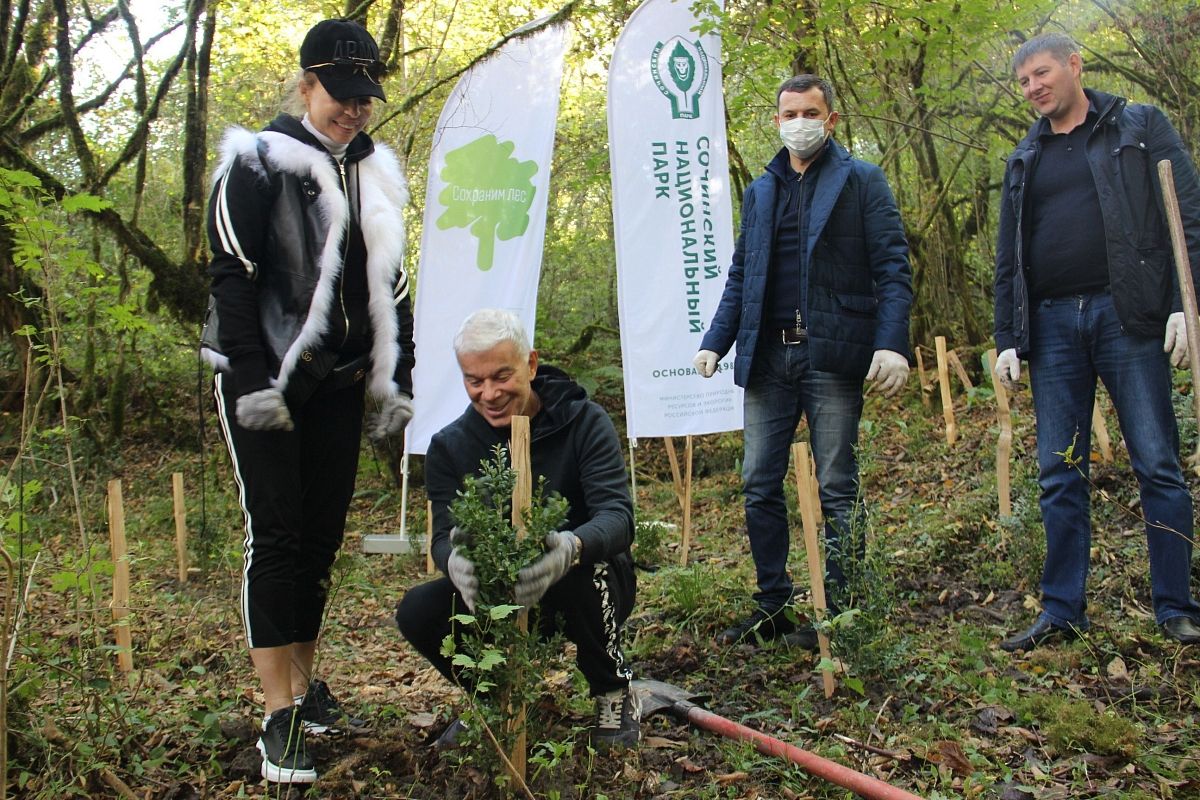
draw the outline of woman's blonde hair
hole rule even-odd
[[[312,87],[318,79],[315,73],[310,70],[307,71],[301,68],[288,80],[285,86],[284,99],[282,105],[282,111],[297,117],[303,117],[307,110],[303,94],[302,87]]]

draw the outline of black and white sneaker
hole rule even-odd
[[[272,783],[312,783],[318,778],[314,763],[307,753],[305,745],[304,728],[299,718],[298,707],[291,706],[273,712],[264,723],[264,729],[257,746],[263,758],[261,770],[262,777]]]
[[[591,731],[591,742],[597,750],[604,752],[616,747],[629,748],[637,746],[640,736],[640,716],[641,712],[640,699],[636,693],[627,687],[600,695],[595,698],[596,712],[596,722]]]
[[[321,680],[314,680],[309,683],[308,689],[299,707],[299,716],[307,732],[315,734],[357,732],[367,728],[367,723],[363,720],[351,716],[344,711],[333,696],[327,684]]]

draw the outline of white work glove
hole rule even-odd
[[[909,372],[909,365],[906,357],[894,351],[882,349],[875,351],[872,360],[866,379],[875,382],[888,398],[894,395],[905,385]]]
[[[1009,348],[1000,353],[995,363],[994,374],[1004,388],[1010,392],[1016,391],[1018,382],[1021,374],[1020,361],[1014,348]]]
[[[401,392],[384,400],[379,411],[372,415],[368,422],[368,435],[371,440],[377,442],[400,435],[413,415],[413,403],[411,397]]]
[[[543,556],[533,563],[523,568],[519,572],[514,594],[516,604],[531,607],[537,603],[551,586],[562,578],[574,563],[577,549],[576,536],[570,531],[558,531],[547,534],[544,540],[546,550]]]
[[[244,429],[261,431],[278,430],[292,431],[294,427],[291,416],[283,396],[279,390],[274,388],[265,388],[242,396],[237,399],[235,413],[238,424]]]
[[[1188,345],[1184,313],[1179,311],[1170,314],[1166,324],[1166,328],[1163,351],[1170,354],[1169,359],[1171,364],[1175,367],[1182,367],[1187,362],[1188,354]]]
[[[693,360],[694,365],[698,373],[705,378],[709,378],[716,372],[719,358],[718,354],[714,351],[701,349],[697,352]]]
[[[457,545],[452,549],[447,565],[447,573],[452,583],[462,597],[469,610],[473,612],[479,593],[479,583],[474,564],[461,550]],[[458,545],[465,542],[467,534],[455,526],[451,531],[450,540],[452,544]]]

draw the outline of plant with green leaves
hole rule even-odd
[[[522,607],[511,602],[519,571],[542,556],[544,537],[567,521],[568,502],[558,494],[546,494],[544,476],[538,483],[529,506],[521,513],[526,535],[519,538],[512,524],[512,496],[517,477],[504,447],[497,444],[492,458],[481,461],[480,474],[468,477],[449,510],[460,532],[456,545],[474,565],[480,591],[472,613],[465,609],[451,618],[456,630],[442,642],[442,653],[452,661],[461,685],[468,692],[469,706],[463,715],[465,744],[491,743],[491,747],[467,747],[468,758],[494,774],[499,784],[508,781],[505,760],[519,734],[539,727],[535,712],[528,715],[522,728],[512,724],[517,708],[526,707],[533,711],[544,690],[539,676],[550,674],[562,657],[562,636],[543,637],[537,606],[530,610],[528,629],[523,631],[518,621]]]

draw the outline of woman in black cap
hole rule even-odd
[[[301,47],[297,96],[305,111],[301,119],[282,113],[257,135],[237,127],[226,134],[209,210],[212,297],[201,348],[217,369],[214,388],[221,425],[234,468],[245,525],[241,611],[252,661],[265,694],[262,775],[275,783],[309,783],[318,775],[305,747],[305,734],[364,725],[341,710],[325,683],[313,677],[314,656],[328,594],[331,567],[343,538],[346,513],[354,489],[367,390],[379,405],[366,424],[373,440],[399,437],[412,414],[413,321],[403,260],[406,182],[396,157],[364,133],[376,99],[385,100],[377,43],[360,23],[332,18],[311,28]]]

